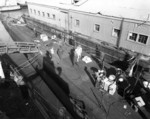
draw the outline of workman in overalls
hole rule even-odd
[[[79,46],[77,46],[74,52],[74,59],[75,57],[74,62],[74,63],[78,63],[81,57],[82,53],[82,48],[80,44]]]

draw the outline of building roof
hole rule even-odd
[[[85,12],[93,13],[95,14],[99,13],[103,15],[106,15],[119,17],[133,19],[145,21],[150,21],[150,0],[115,0],[79,0],[81,1],[75,4],[71,4],[72,2],[72,0],[49,0],[45,1],[39,0],[28,0],[29,2],[33,2],[35,3],[47,5],[54,6],[67,9],[77,10]]]

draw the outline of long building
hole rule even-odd
[[[102,43],[100,42],[105,42],[115,47],[118,47],[144,54],[150,56],[150,21],[149,14],[150,9],[148,6],[150,2],[146,0],[144,2],[141,0],[136,1],[136,0],[129,1],[129,0],[124,1],[114,0],[106,0],[105,2],[101,0],[79,0],[75,2],[67,0],[64,2],[60,0],[52,0],[49,2],[40,1],[36,1],[32,0],[31,2],[28,2],[28,8],[30,17],[31,17],[44,22],[51,26],[56,27],[63,30],[85,37],[92,41]]]

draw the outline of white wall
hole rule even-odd
[[[60,10],[56,8],[52,7],[48,7],[37,5],[32,4],[28,3],[29,15],[34,18],[38,19],[47,23],[49,23],[54,26],[61,27],[67,29],[68,29],[68,13],[67,13],[64,11],[60,12]],[[47,13],[51,14],[50,15],[50,17],[47,16]],[[42,13],[43,11],[45,15],[43,18],[43,13]],[[53,19],[53,15],[55,15],[55,19]],[[36,14],[35,15],[34,10],[36,10]],[[32,14],[30,10],[30,9],[32,9]],[[40,11],[40,16],[38,12],[38,11]]]
[[[30,16],[34,18],[38,19],[47,23],[49,23],[54,26],[61,27],[67,30],[69,29],[69,30],[91,37],[92,41],[94,39],[96,39],[100,41],[104,41],[116,46],[117,43],[119,39],[117,38],[119,37],[112,36],[112,33],[114,28],[119,29],[121,30],[121,26],[122,24],[122,32],[121,36],[120,43],[119,47],[121,47],[129,49],[142,53],[146,54],[150,54],[150,25],[146,25],[141,23],[143,22],[127,19],[126,19],[123,21],[122,22],[122,18],[111,17],[107,16],[103,16],[86,13],[75,11],[70,10],[68,14],[67,10],[64,10],[54,7],[29,3],[28,5],[29,11]],[[148,36],[148,40],[147,44],[143,44],[135,42],[132,42],[128,40],[128,34],[129,32],[133,32]],[[100,30],[99,32],[95,32],[94,29],[94,24],[99,24],[100,26]],[[38,11],[41,11],[41,15],[35,14],[30,12],[30,9]],[[80,21],[80,25],[78,26],[79,27],[75,26],[75,21],[76,19]],[[56,18],[57,19],[53,19],[52,17],[52,14],[55,14]],[[47,13],[50,13],[50,18],[47,17]],[[42,12],[46,13],[45,14],[45,17],[43,17]],[[137,27],[138,24],[142,24],[141,25]]]
[[[101,41],[105,41],[110,43],[114,45],[116,45],[117,41],[117,37],[112,36],[112,32],[113,28],[115,28],[119,29],[120,27],[120,22],[121,24],[120,20],[114,20],[102,17],[98,17],[93,15],[82,14],[75,12],[70,12],[70,19],[72,22],[71,30],[74,30],[72,31],[77,32],[88,36],[93,38],[98,39]],[[100,26],[100,30],[99,32],[95,32],[94,29],[94,24],[99,24]],[[75,26],[75,19],[78,19],[80,22],[80,26],[78,27]]]
[[[119,38],[112,36],[113,27],[114,28],[122,30],[122,32],[120,40],[119,47],[121,47],[135,51],[141,53],[148,55],[150,55],[150,25],[146,24],[145,23],[144,25],[142,21],[138,21],[127,19],[124,20],[124,22],[121,18],[117,18],[105,16],[101,16],[91,15],[74,11],[70,11],[70,18],[71,24],[72,22],[71,29],[72,31],[80,33],[93,38],[110,43],[114,45],[116,45]],[[139,34],[148,36],[148,39],[146,44],[143,44],[136,41],[137,42],[135,42],[128,40],[128,36],[129,32],[137,33]],[[95,32],[94,29],[94,24],[99,24],[100,26],[100,30],[99,32]],[[80,26],[78,27],[75,26],[75,19],[78,19],[80,22]]]
[[[123,25],[123,29],[121,38],[120,47],[121,47],[133,50],[133,51],[137,51],[137,52],[149,55],[150,53],[150,25],[146,25],[141,23],[131,22],[124,22]],[[128,41],[128,36],[129,32],[131,32],[144,35],[148,36],[148,39],[147,44],[143,44],[136,41],[137,42],[129,40]]]

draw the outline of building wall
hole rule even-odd
[[[28,3],[28,5],[29,15],[34,18],[45,22],[52,25],[53,26],[57,26],[61,27],[65,29],[68,29],[68,13],[65,11],[60,11],[59,9],[52,7],[45,6],[36,4],[32,4]]]
[[[150,54],[150,25],[142,24],[144,23],[140,21],[128,20],[130,19],[125,20],[120,18],[107,17],[92,15],[89,14],[76,12],[70,11],[70,20],[72,24],[71,29],[73,32],[77,32],[91,37],[97,39],[101,41],[105,41],[114,45],[117,45],[118,40],[119,42],[119,47],[121,47],[135,51],[141,53],[146,54]],[[135,41],[130,40],[129,41],[128,36],[130,32],[133,33],[135,33],[143,35],[148,36],[146,44],[138,42],[138,37],[140,36],[137,36],[137,40]],[[120,39],[119,37],[113,36],[113,32],[114,28],[120,30]],[[94,24],[99,24],[100,26],[100,30],[99,32],[95,32],[94,29]],[[80,22],[80,25],[78,26],[75,25],[75,21],[77,18]]]
[[[89,13],[79,12],[79,11],[63,9],[50,6],[28,3],[29,15],[32,17],[58,27],[66,30],[70,30],[75,33],[80,33],[78,34],[84,35],[88,37],[92,40],[95,39],[98,41],[104,41],[111,44],[115,46],[118,44],[118,47],[122,47],[127,49],[146,54],[150,54],[150,24],[145,23],[142,21],[133,20],[114,17],[108,16],[97,15]],[[147,36],[147,41],[146,43],[142,43],[138,42],[139,34]],[[130,32],[132,33],[136,33],[137,35],[137,39],[136,41],[130,40],[128,38]],[[100,26],[99,31],[95,31],[95,24],[99,25]],[[120,31],[120,38],[119,36],[115,31],[114,33],[114,29],[118,31]],[[40,11],[40,15],[39,16],[38,11]],[[34,10],[36,10],[36,13],[34,13]],[[44,17],[43,15],[43,11],[45,15]],[[47,15],[48,12],[50,16]],[[55,15],[55,18],[52,16]],[[32,8],[32,13],[31,11]],[[77,22],[78,19],[78,24]]]
[[[120,29],[120,25],[121,21],[119,20],[115,20],[102,17],[100,17],[93,15],[85,14],[77,12],[74,12],[70,11],[70,20],[72,24],[71,29],[74,32],[80,33],[93,38],[97,39],[101,41],[105,41],[114,45],[116,45],[117,41],[118,38],[114,36],[112,36],[113,27],[114,28]],[[100,29],[99,31],[95,31],[94,29],[94,25],[96,24],[100,25]],[[76,19],[80,21],[80,25],[78,26],[75,25],[75,21]]]
[[[136,22],[127,22],[125,21],[122,26],[123,27],[122,30],[120,45],[120,47],[121,47],[132,50],[133,51],[134,51],[145,54],[149,55],[150,53],[150,25],[148,25]],[[145,44],[138,42],[138,39],[140,34],[143,35],[148,36],[148,38],[146,44]],[[129,39],[129,33],[136,33],[138,35],[136,41],[133,41]]]

